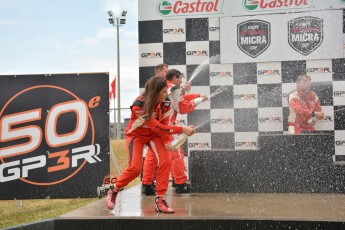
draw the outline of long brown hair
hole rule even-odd
[[[153,113],[154,107],[157,102],[157,98],[160,92],[163,88],[167,86],[167,82],[163,78],[156,76],[154,76],[149,79],[145,86],[145,90],[142,96],[143,96],[144,104],[143,109],[149,116],[150,119]]]

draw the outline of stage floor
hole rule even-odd
[[[345,195],[341,194],[285,194],[251,193],[243,194],[221,193],[196,193],[179,195],[175,193],[170,186],[166,198],[170,207],[175,209],[175,214],[168,214],[158,213],[154,211],[154,196],[149,196],[141,195],[140,190],[140,185],[124,190],[118,194],[116,206],[113,211],[108,210],[105,204],[105,198],[71,212],[58,217],[57,219],[140,219],[153,219],[157,218],[162,219],[200,219],[268,220],[311,221],[319,221],[342,222],[345,220]]]

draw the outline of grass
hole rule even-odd
[[[89,198],[85,199],[80,198],[76,199],[48,199],[26,200],[4,200],[0,201],[0,229],[12,226],[20,225],[26,223],[47,219],[56,217],[68,212],[72,211],[81,207],[98,200],[98,198]],[[112,140],[111,142],[112,148],[114,151],[120,172],[124,170],[128,163],[127,156],[125,150],[125,140]],[[140,183],[140,179],[137,178],[126,187],[130,187]],[[110,171],[113,172],[115,171],[114,162],[111,161],[110,167]]]
[[[91,198],[87,199],[57,199],[23,200],[10,200],[0,201],[0,228],[14,226],[30,222],[56,217],[62,214],[76,209],[99,199],[95,198]],[[19,204],[22,203],[22,205]]]

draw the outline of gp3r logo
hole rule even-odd
[[[94,123],[89,109],[96,109],[101,100],[100,96],[95,96],[89,100],[88,104],[70,91],[61,87],[50,85],[38,85],[23,90],[13,96],[4,106],[0,112],[0,182],[14,181],[19,179],[30,184],[45,186],[61,183],[71,178],[75,175],[84,167],[87,162],[91,164],[102,161],[98,156],[100,152],[100,145],[94,143],[95,135]]]

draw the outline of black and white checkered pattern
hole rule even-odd
[[[288,127],[287,117],[289,113],[287,95],[296,88],[295,82],[298,75],[307,74],[312,77],[312,89],[319,96],[326,118],[315,126],[317,130],[328,131],[335,134],[336,155],[345,155],[345,59],[271,62],[267,63],[244,63],[220,64],[219,18],[194,18],[188,19],[145,21],[139,21],[139,46],[140,54],[146,53],[145,58],[141,55],[140,60],[140,88],[144,87],[145,83],[154,73],[154,66],[160,63],[164,63],[183,72],[189,81],[196,74],[192,82],[192,92],[210,96],[213,95],[210,100],[199,105],[195,111],[187,115],[181,115],[177,118],[181,124],[192,124],[198,126],[197,133],[188,139],[188,150],[211,148],[212,149],[257,149],[257,136],[266,133],[273,133],[280,134],[287,133]]]

